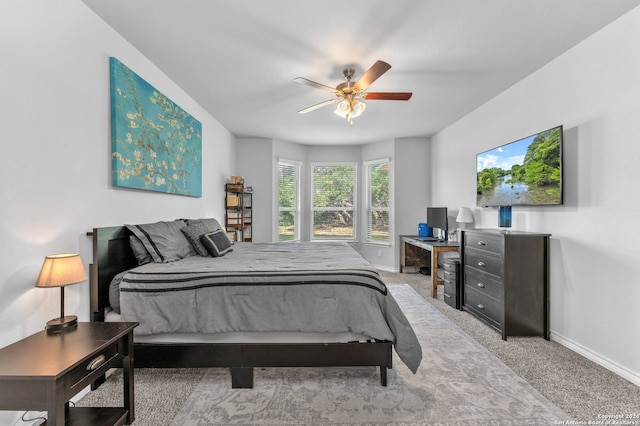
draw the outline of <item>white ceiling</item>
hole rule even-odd
[[[349,1],[256,0],[82,0],[234,134],[240,137],[263,137],[307,144],[360,144],[400,137],[431,136],[459,119],[639,4],[640,0],[356,0]],[[410,101],[367,101],[367,109],[351,126],[328,106],[303,115],[298,110],[332,98],[331,93],[295,83],[293,79],[300,76],[333,87],[344,81],[341,71],[348,66],[356,69],[355,80],[380,58],[393,67],[370,86],[370,91],[413,91]]]

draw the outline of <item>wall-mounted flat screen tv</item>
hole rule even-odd
[[[558,126],[496,148],[477,154],[477,205],[482,207],[491,206],[530,205],[558,205],[563,203],[562,175],[563,126]]]

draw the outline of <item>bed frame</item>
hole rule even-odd
[[[387,386],[387,369],[392,367],[392,343],[387,341],[373,341],[369,342],[300,344],[290,343],[238,343],[228,344],[218,343],[160,344],[134,343],[134,364],[136,368],[186,368],[219,367],[230,368],[233,388],[253,388],[253,367],[312,367],[379,366],[381,386]],[[116,227],[94,228],[92,233],[87,233],[93,237],[93,262],[90,266],[90,297],[91,321],[104,321],[105,308],[109,307],[109,284],[117,273],[138,266],[129,244],[130,231],[124,225]]]

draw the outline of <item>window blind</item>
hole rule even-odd
[[[340,239],[351,240],[355,239],[356,185],[357,164],[336,164],[312,164],[312,239]]]
[[[278,166],[278,188],[279,208],[278,241],[290,241],[299,240],[300,185],[300,177],[301,165],[297,162],[280,160]]]
[[[365,162],[366,176],[367,204],[367,231],[366,242],[389,244],[389,223],[390,197],[389,174],[389,159]]]

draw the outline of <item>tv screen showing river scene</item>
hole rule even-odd
[[[558,126],[490,150],[477,155],[477,206],[538,205],[555,205],[562,204],[562,154],[563,132],[562,126]]]

